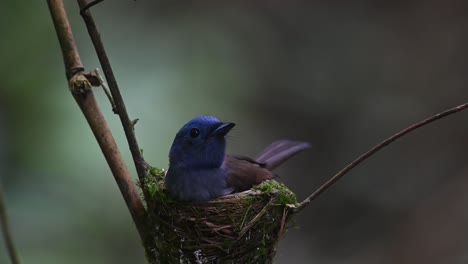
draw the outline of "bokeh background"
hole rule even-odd
[[[468,23],[467,2],[462,0],[419,1],[177,1],[104,1],[92,9],[106,46],[131,117],[140,119],[136,132],[145,157],[152,165],[167,168],[167,153],[176,131],[193,116],[208,114],[239,123],[229,141],[228,152],[253,156],[275,139],[286,138],[308,141],[314,147],[276,170],[282,180],[302,199],[357,156],[385,138],[416,121],[468,100]],[[0,173],[14,235],[24,263],[145,263],[144,254],[131,219],[109,170],[87,124],[67,89],[60,49],[45,1],[23,1],[7,0],[0,2]],[[280,244],[276,263],[468,263],[468,113],[463,112],[414,132],[382,151],[354,170],[307,208],[295,221]],[[89,70],[99,66],[75,1],[67,0],[66,4],[84,65]],[[102,91],[96,89],[96,94],[130,168],[134,169],[118,118],[113,114]],[[0,263],[9,263],[4,244],[0,241]]]

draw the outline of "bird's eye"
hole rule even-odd
[[[199,129],[195,128],[192,128],[190,132],[190,136],[193,138],[197,137],[198,136],[200,132],[199,133]]]

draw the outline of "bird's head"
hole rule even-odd
[[[216,168],[221,166],[224,160],[226,144],[225,137],[228,132],[235,126],[235,123],[223,123],[216,118],[211,116],[200,116],[191,120],[180,129],[176,135],[169,154],[170,166],[183,167],[193,169],[203,169]]]

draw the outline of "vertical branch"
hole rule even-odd
[[[80,13],[83,18],[92,41],[101,65],[109,87],[116,106],[116,111],[120,118],[128,143],[143,191],[146,200],[149,198],[147,191],[144,185],[144,179],[148,171],[148,165],[143,158],[134,133],[134,124],[130,119],[116,80],[108,57],[105,50],[104,46],[89,8],[94,2],[88,4],[87,0],[77,0],[81,10]]]
[[[83,68],[64,6],[62,0],[48,0],[49,8],[52,18],[59,40],[64,59],[67,77],[72,94],[84,115],[104,155],[121,192],[142,240],[145,245],[145,249],[148,249],[147,245],[149,232],[147,230],[146,211],[126,165],[103,115],[99,108],[92,91],[90,82],[83,73]]]
[[[7,214],[5,198],[4,196],[2,187],[0,185],[0,220],[3,233],[6,244],[7,250],[11,260],[12,264],[21,264],[20,259],[14,243],[12,234],[8,219],[8,215]]]

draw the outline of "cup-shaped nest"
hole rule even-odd
[[[188,203],[175,200],[165,191],[163,180],[164,171],[153,168],[145,183],[145,187],[152,198],[147,203],[150,221],[154,239],[154,256],[148,256],[149,262],[166,263],[271,263],[274,255],[277,243],[286,229],[285,226],[297,204],[295,194],[284,185],[273,180],[267,181],[247,191],[218,198],[205,203]]]

